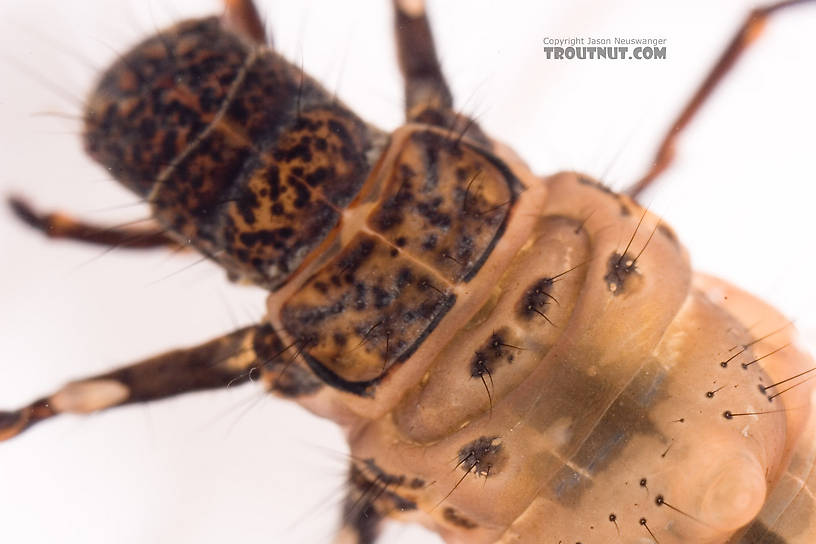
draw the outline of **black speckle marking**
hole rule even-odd
[[[334,172],[324,167],[319,167],[306,175],[305,179],[308,185],[312,187],[316,187],[320,185],[328,179],[334,177]]]
[[[472,472],[478,476],[488,477],[492,474],[496,474],[500,472],[507,460],[506,452],[503,452],[501,440],[498,436],[482,436],[461,448],[458,454],[459,461],[457,465],[463,470],[468,473]]]
[[[484,375],[492,376],[498,366],[503,360],[510,364],[514,358],[512,350],[505,342],[503,337],[504,329],[500,331],[491,335],[474,354],[469,365],[471,377],[481,379]]]
[[[578,175],[578,181],[580,184],[592,187],[602,192],[610,195],[617,196],[617,194],[609,188],[600,182],[587,177],[583,175]]]
[[[417,202],[416,209],[419,214],[426,219],[431,226],[436,227],[444,231],[450,228],[452,221],[451,215],[437,210],[442,202],[442,198],[437,198],[427,202]]]
[[[277,393],[285,397],[293,398],[311,395],[320,390],[325,384],[308,369],[295,362],[293,365],[288,356],[289,352],[288,348],[284,348],[273,328],[267,325],[257,330],[253,342],[253,348],[260,361],[263,361],[263,368],[264,372],[279,373],[273,382],[272,388]]]
[[[324,294],[328,292],[328,285],[324,282],[319,281],[314,283],[313,287],[319,292]]]
[[[396,276],[396,285],[398,289],[402,289],[413,282],[414,278],[414,273],[410,268],[406,267],[401,267]]]
[[[415,502],[400,495],[391,488],[401,486],[399,481],[404,480],[404,476],[397,477],[387,474],[378,467],[370,459],[364,461],[363,467],[352,463],[349,481],[351,489],[349,495],[349,501],[352,505],[351,511],[356,511],[361,520],[367,517],[366,513],[362,511],[362,506],[372,511],[372,513],[393,511],[394,509],[404,512],[414,510],[418,507]],[[372,538],[363,542],[373,542],[373,535],[377,529],[372,527]],[[368,477],[366,470],[373,472],[373,480]],[[350,516],[347,511],[346,518]]]
[[[155,217],[188,243],[223,266],[232,279],[252,282],[273,290],[279,288],[310,251],[319,245],[337,221],[308,193],[308,186],[319,187],[324,198],[341,209],[354,198],[369,172],[370,137],[379,131],[361,121],[301,71],[270,50],[251,60],[252,46],[232,32],[226,31],[218,17],[185,21],[147,39],[121,56],[103,75],[86,103],[84,136],[90,156],[107,167],[117,180],[143,196],[154,193]],[[252,248],[244,247],[238,236],[244,231],[272,230],[288,225],[298,225],[297,233],[278,245],[267,245],[255,240]],[[219,109],[230,134],[220,129]],[[340,143],[343,147],[342,157],[331,149]],[[294,183],[290,174],[301,180],[303,186]]]
[[[399,247],[403,247],[410,253],[438,271],[447,279],[454,283],[469,281],[482,265],[503,233],[507,219],[516,197],[515,179],[497,159],[469,147],[464,150],[451,148],[449,139],[429,131],[418,131],[406,142],[390,172],[379,203],[367,218],[368,225]],[[475,188],[468,187],[476,170],[485,172]]]
[[[335,387],[365,395],[373,394],[373,388],[391,367],[404,361],[417,349],[455,302],[455,297],[444,286],[442,290],[412,262],[404,258],[401,251],[394,255],[394,247],[367,235],[358,235],[301,290],[293,294],[286,302],[281,313],[284,326],[293,337],[314,336],[316,343],[303,351],[304,358],[313,371]],[[347,335],[347,348],[343,348],[331,335],[336,332]],[[311,286],[318,283],[325,286],[325,293]]]
[[[626,280],[633,274],[637,273],[635,258],[628,253],[623,255],[617,252],[613,252],[609,259],[607,269],[607,274],[603,277],[610,292],[616,296],[625,292]]]
[[[423,479],[419,478],[414,478],[408,483],[408,487],[412,489],[420,489],[424,487],[425,487],[425,482]]]
[[[297,364],[289,364],[285,362],[281,363],[281,370],[279,376],[274,380],[272,388],[281,395],[288,398],[293,398],[302,397],[314,394],[322,388],[325,384],[309,369]]]
[[[383,483],[390,487],[400,487],[404,485],[407,479],[405,475],[393,475],[388,473],[376,464],[373,458],[368,458],[363,461],[365,468],[375,476],[375,480]]]
[[[546,313],[546,306],[555,302],[556,299],[550,294],[553,284],[552,278],[546,277],[538,280],[529,287],[524,293],[517,307],[519,315],[528,319],[532,319],[536,315],[540,316]]]
[[[364,264],[374,249],[374,242],[370,239],[363,239],[359,244],[355,246],[342,257],[339,262],[340,270],[347,273],[353,273],[363,264]]]
[[[460,515],[453,507],[446,507],[443,511],[443,517],[448,523],[464,529],[474,529],[479,525],[467,518]]]

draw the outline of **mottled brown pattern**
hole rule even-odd
[[[393,364],[405,361],[447,311],[455,300],[448,287],[428,270],[402,255],[400,251],[374,236],[359,233],[343,251],[312,277],[306,285],[287,300],[281,316],[287,332],[303,344],[303,354],[318,374],[333,385],[360,394],[370,393],[367,387],[386,373]]]
[[[584,264],[589,257],[589,241],[585,231],[576,230],[577,221],[558,216],[546,217],[540,219],[530,236],[531,244],[506,265],[500,280],[493,288],[494,295],[487,300],[470,322],[464,324],[439,353],[435,354],[427,377],[406,394],[392,416],[408,438],[414,441],[428,443],[440,440],[476,417],[488,416],[498,402],[526,380],[557,341],[573,310],[582,287],[586,281],[587,268]],[[536,307],[540,314],[526,310],[530,286],[540,283],[543,275],[548,281],[550,298],[541,296],[535,300],[548,305]],[[535,281],[518,279],[529,278],[532,271],[538,275]],[[448,401],[451,397],[459,399],[454,405]]]
[[[171,351],[91,378],[81,379],[16,411],[0,412],[0,441],[59,413],[83,413],[262,379],[265,387],[341,424],[349,436],[351,468],[341,534],[357,544],[373,543],[384,518],[403,516],[435,528],[451,542],[608,542],[614,532],[619,541],[782,543],[813,540],[813,383],[807,385],[813,362],[797,349],[788,325],[764,334],[757,330],[783,318],[761,302],[719,280],[692,273],[685,251],[671,230],[629,198],[584,175],[568,171],[538,179],[504,146],[487,138],[473,121],[455,111],[421,3],[396,1],[397,52],[405,82],[407,124],[388,136],[360,120],[308,76],[266,47],[259,15],[250,0],[229,0],[225,17],[186,21],[139,44],[107,70],[87,104],[85,138],[87,151],[121,182],[149,201],[160,227],[148,245],[185,242],[224,266],[231,279],[252,282],[272,291],[265,320],[195,347]],[[127,242],[128,228],[110,232],[56,216],[41,216],[18,200],[14,210],[28,223],[53,234],[96,243]]]
[[[352,463],[349,476],[349,487],[343,513],[344,522],[350,524],[356,531],[359,544],[369,544],[374,542],[378,533],[379,523],[383,517],[396,512],[410,512],[418,508],[414,501],[404,498],[399,494],[400,480],[395,477],[386,476],[383,480],[383,474],[379,472],[370,473],[371,465]]]
[[[145,197],[150,192],[160,173],[213,121],[237,74],[246,61],[247,49],[235,34],[223,32],[215,18],[186,21],[144,41],[126,54],[105,73],[89,99],[85,117],[85,145],[90,156],[105,165],[118,180]]]
[[[186,392],[221,387],[231,384],[238,384],[249,380],[251,367],[258,373],[263,363],[257,358],[252,356],[251,345],[246,345],[247,338],[252,338],[256,331],[256,327],[247,327],[193,348],[171,351],[137,364],[119,369],[94,379],[112,379],[126,385],[131,392],[126,402],[143,402],[175,395],[182,391]],[[240,358],[245,353],[250,355],[246,359],[251,364],[245,364],[239,372],[231,365],[232,358]],[[270,330],[268,334],[275,334]]]
[[[313,193],[305,182],[290,173],[287,165],[278,163],[271,153],[263,153],[249,164],[245,175],[237,184],[239,200],[230,202],[225,207],[218,233],[219,244],[225,251],[224,259],[233,259],[250,267],[257,283],[265,277],[284,279],[305,257],[310,249],[323,240],[337,224],[340,216],[339,212]]]
[[[277,142],[273,154],[275,161],[288,171],[289,176],[304,182],[313,190],[318,191],[331,205],[345,207],[357,194],[369,169],[364,156],[369,143],[366,139],[365,126],[357,117],[344,110],[334,107],[321,106],[302,111],[293,125]]]
[[[65,412],[67,406],[84,406],[83,397],[92,398],[103,384],[115,384],[123,393],[107,402],[106,397],[95,409],[152,401],[191,392],[237,385],[259,378],[267,366],[282,351],[279,337],[269,324],[263,323],[256,326],[248,326],[196,346],[169,351],[109,372],[71,382],[50,396],[38,400],[15,412],[0,412],[0,440],[10,438],[36,423]],[[309,379],[299,374],[300,383],[290,383],[279,392],[288,396],[308,395],[315,392],[318,387],[313,376]],[[72,413],[87,413],[83,410],[66,410]]]
[[[222,28],[217,18],[187,21],[139,44],[106,73],[88,103],[85,136],[87,151],[130,188],[151,200],[156,218],[175,235],[225,266],[231,279],[249,281],[271,289],[279,287],[337,223],[339,211],[356,196],[371,167],[368,155],[373,139],[383,139],[376,130],[366,125],[308,76],[276,54]],[[295,234],[291,225],[303,226]]]
[[[239,175],[245,163],[252,155],[251,147],[242,138],[218,125],[186,152],[170,169],[165,171],[151,194],[151,202],[155,210],[155,216],[164,225],[208,254],[213,255],[220,249],[217,244],[214,224],[225,210],[231,185]]]
[[[276,278],[268,287],[276,287],[293,272],[338,223],[340,216],[338,208],[347,205],[358,192],[368,170],[365,160],[366,143],[362,138],[364,127],[359,120],[335,108],[316,108],[310,111],[304,111],[289,130],[246,164],[244,173],[236,181],[232,193],[238,195],[226,204],[217,235],[217,246],[225,249],[225,256],[252,268],[255,283],[263,283],[265,278]]]
[[[296,344],[284,345],[272,327],[267,325],[257,329],[253,338],[253,347],[257,360],[257,367],[271,391],[283,397],[290,398],[304,397],[313,395],[326,385],[307,367],[297,358],[298,350]]]
[[[514,203],[518,186],[515,178],[499,168],[482,153],[436,132],[428,131],[417,131],[405,142],[386,181],[380,203],[368,218],[368,225],[393,243],[439,271],[451,282],[466,280],[476,273],[501,233],[506,219]]]

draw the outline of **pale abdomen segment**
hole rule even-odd
[[[774,523],[794,495],[795,482],[806,479],[812,462],[801,447],[791,472],[783,476],[810,415],[810,382],[786,391],[774,384],[812,368],[810,359],[789,344],[792,334],[783,317],[746,295],[715,280],[693,277],[685,252],[670,230],[626,198],[614,194],[570,172],[546,179],[546,198],[532,190],[522,194],[516,209],[525,209],[527,197],[538,199],[535,217],[522,229],[513,225],[528,215],[512,213],[505,237],[521,236],[524,240],[505,239],[486,263],[484,275],[500,273],[445,340],[429,337],[439,348],[422,352],[408,363],[423,368],[390,412],[352,429],[352,455],[367,462],[358,467],[371,481],[390,481],[388,491],[410,500],[417,518],[433,525],[451,542],[716,542],[737,541],[765,505],[761,520],[750,526],[750,537],[793,538]],[[777,485],[780,479],[788,484],[783,492]]]

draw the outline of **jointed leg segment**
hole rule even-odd
[[[405,105],[406,115],[409,120],[416,118],[426,109],[448,111],[452,109],[453,99],[440,67],[436,53],[429,23],[425,11],[424,2],[417,0],[394,0],[395,20],[395,30],[397,45],[398,62],[405,81]]]
[[[36,211],[21,198],[11,197],[8,201],[12,210],[20,220],[51,238],[59,238],[99,245],[135,249],[147,249],[161,247],[172,249],[177,249],[186,247],[174,240],[162,230],[156,228],[122,227],[106,227],[90,224],[61,213],[41,213]]]
[[[263,45],[272,40],[266,34],[263,22],[255,5],[252,0],[224,0],[225,9],[224,18],[224,24],[229,27],[249,37],[259,44]]]
[[[0,413],[0,440],[10,439],[38,422],[63,413],[83,414],[132,403],[153,401],[189,392],[218,388],[243,383],[259,375],[261,370],[274,359],[280,351],[280,343],[271,327],[266,324],[243,328],[195,347],[171,351],[107,373],[69,383],[56,392],[15,411]]]
[[[750,45],[758,38],[770,16],[784,9],[814,0],[786,0],[755,9],[748,15],[727,47],[689,101],[674,121],[661,143],[651,166],[642,178],[624,192],[635,198],[653,183],[655,179],[671,165],[674,159],[677,139],[698,112],[700,108]]]
[[[465,136],[488,146],[490,142],[472,118],[456,112],[453,108],[453,98],[440,66],[425,8],[424,0],[393,0],[395,28],[398,61],[404,82],[406,120],[444,128],[450,131],[457,142]]]

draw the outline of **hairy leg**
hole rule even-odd
[[[195,347],[171,351],[107,373],[71,382],[55,392],[14,411],[0,412],[0,441],[14,437],[35,424],[63,413],[84,414],[133,403],[153,401],[185,393],[231,386],[256,379],[267,364],[271,364],[282,351],[278,337],[270,325],[262,324],[243,328]]]
[[[441,70],[423,0],[393,0],[395,29],[398,61],[404,82],[405,112],[407,121],[428,124],[448,129],[457,141],[466,136],[483,144],[488,144],[488,140],[473,119],[458,113],[453,108],[453,99],[449,87]]]
[[[58,238],[111,247],[117,247],[137,249],[147,249],[161,247],[176,249],[187,247],[173,239],[162,230],[154,227],[116,226],[107,226],[94,225],[61,213],[53,212],[45,213],[36,211],[24,200],[18,197],[9,197],[8,203],[17,217],[26,224],[51,238]]]

